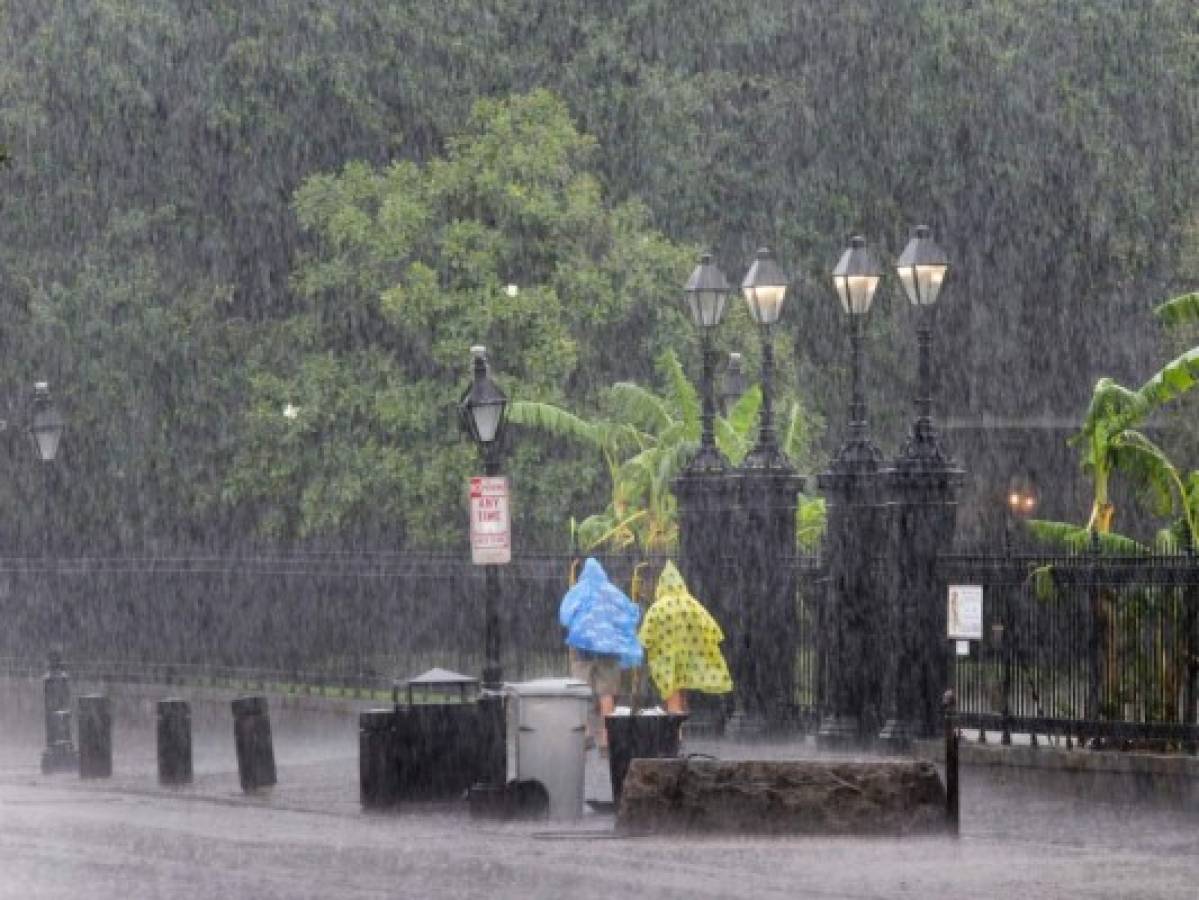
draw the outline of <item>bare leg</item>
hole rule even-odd
[[[608,737],[606,729],[606,721],[605,717],[614,714],[615,706],[615,697],[612,695],[602,695],[598,698],[600,718],[597,739],[597,745],[602,750],[606,749],[608,745]]]
[[[666,712],[674,714],[682,714],[686,712],[686,702],[684,692],[679,690],[666,698]]]

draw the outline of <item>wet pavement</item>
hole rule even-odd
[[[1194,898],[1199,890],[1199,811],[1115,800],[1119,790],[1077,797],[1060,778],[1042,784],[1022,773],[977,769],[963,770],[962,838],[618,837],[612,832],[612,816],[590,811],[578,822],[497,823],[471,820],[462,803],[411,805],[390,813],[363,813],[357,800],[357,733],[353,719],[286,717],[274,724],[279,785],[247,797],[238,786],[230,722],[198,720],[195,735],[195,783],[181,788],[160,787],[156,780],[152,721],[118,728],[114,738],[114,775],[109,779],[84,781],[72,774],[44,776],[38,771],[41,723],[0,713],[0,898],[307,898],[428,897],[432,898],[835,897],[1057,896]],[[805,752],[796,746],[688,740],[684,750],[730,757],[784,757]],[[587,794],[594,799],[610,797],[606,764],[593,750],[588,759]]]

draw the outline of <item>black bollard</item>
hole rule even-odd
[[[267,702],[264,696],[246,696],[233,700],[234,732],[241,787],[246,792],[259,788],[276,784],[276,773]]]
[[[70,771],[77,769],[78,759],[71,737],[71,695],[69,679],[63,668],[60,656],[56,653],[50,653],[47,674],[43,677],[44,695],[44,708],[46,735],[46,747],[42,754],[41,769],[43,773]]]
[[[956,699],[953,690],[947,690],[943,697],[945,741],[946,789],[946,800],[947,822],[950,833],[957,837],[960,831],[959,774],[959,736],[957,730],[955,717]]]
[[[159,781],[163,784],[189,784],[193,778],[190,712],[188,704],[181,699],[169,698],[157,702],[157,752]]]
[[[79,775],[84,778],[110,777],[112,773],[112,723],[109,698],[102,695],[86,695],[78,697]]]
[[[373,709],[359,713],[360,759],[360,802],[367,807],[385,807],[396,803],[399,794],[398,759],[395,746],[396,732],[395,726],[396,714],[392,709]]]

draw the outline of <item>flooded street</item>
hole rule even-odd
[[[0,752],[0,898],[315,898],[426,897],[434,898],[819,897],[1061,896],[1064,891],[1102,898],[1192,898],[1199,875],[1199,813],[1156,805],[1104,802],[1118,792],[1082,798],[1072,796],[1069,781],[1030,783],[997,769],[963,769],[962,837],[881,838],[617,837],[610,816],[589,812],[577,823],[497,823],[471,820],[463,807],[409,804],[393,814],[364,814],[358,806],[356,740],[351,720],[284,721],[275,729],[280,784],[258,795],[244,796],[238,786],[230,729],[214,721],[196,730],[196,782],[182,789],[157,785],[151,728],[117,730],[114,778],[84,782],[71,774],[44,777],[37,769],[39,734],[6,716]],[[786,746],[694,741],[686,749],[739,757],[777,757],[788,753]],[[607,796],[606,769],[593,752],[588,761],[587,796]]]

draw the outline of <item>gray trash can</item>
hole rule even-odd
[[[584,801],[585,747],[585,727],[593,699],[590,687],[582,682],[564,678],[548,678],[506,685],[509,694],[507,740],[508,781],[538,781],[545,789],[549,798],[549,817],[561,819],[579,818],[582,814]]]

